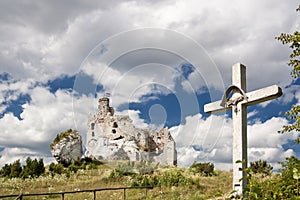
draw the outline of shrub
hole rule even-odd
[[[214,175],[214,164],[212,163],[198,163],[194,162],[190,167],[190,171],[191,171],[195,174],[199,174],[203,176],[210,176]]]
[[[142,161],[136,164],[137,171],[140,172],[138,173],[143,175],[146,174],[153,174],[156,169],[157,169],[158,165],[157,163],[154,167],[154,164],[150,162],[144,161]]]
[[[174,169],[163,172],[159,177],[159,181],[160,185],[168,186],[172,186],[187,185],[190,183],[191,183],[191,179],[188,178],[184,176],[181,170],[177,169]]]
[[[22,168],[21,165],[20,160],[16,160],[13,164],[5,164],[1,170],[0,169],[0,174],[2,177],[15,178],[21,177],[22,178],[38,177],[44,173],[45,171],[43,160],[41,158],[39,161],[36,159],[32,160],[29,156],[26,160],[26,166],[25,164]]]
[[[11,164],[5,164],[0,171],[0,176],[3,177],[9,177],[11,173]]]
[[[109,177],[112,178],[122,178],[124,176],[132,175],[136,173],[134,173],[134,169],[135,163],[133,162],[129,161],[125,163],[122,163],[118,164],[116,168],[112,171]]]
[[[80,168],[81,170],[81,166],[77,165],[73,163],[74,164],[69,165],[68,168],[69,171],[72,172],[76,173]]]
[[[99,166],[94,163],[91,163],[87,165],[87,169],[89,170],[93,169],[97,169],[98,167]]]
[[[20,175],[20,177],[25,179],[26,178],[33,178],[38,177],[44,173],[45,171],[44,162],[43,164],[43,159],[39,159],[39,161],[36,159],[32,160],[29,156],[26,160],[26,165],[24,166]]]
[[[80,136],[78,134],[78,132],[79,131],[70,129],[64,132],[62,132],[56,135],[55,139],[53,141],[50,145],[51,150],[53,147],[54,146],[58,143],[64,138],[68,137],[70,134],[74,133],[75,138],[76,137]]]
[[[20,160],[18,160],[14,162],[11,166],[11,172],[9,177],[11,178],[16,177],[20,177],[21,171],[22,173],[22,169],[21,165]]]
[[[257,160],[259,161],[251,162],[250,163],[250,167],[249,167],[252,171],[254,173],[258,173],[264,175],[262,176],[267,176],[271,174],[273,167],[264,160]]]
[[[248,198],[251,199],[299,199],[299,194],[297,186],[297,180],[293,178],[296,169],[300,170],[300,160],[293,156],[285,159],[287,161],[279,163],[282,165],[281,171],[280,169],[281,174],[275,175],[272,177],[262,179],[254,176],[249,176],[249,182],[247,190]],[[253,172],[251,168],[250,168],[245,171],[251,175]]]
[[[166,187],[176,186],[197,185],[198,183],[199,182],[193,180],[192,178],[185,176],[182,170],[175,168],[174,168],[162,171],[158,171],[153,174],[138,174],[132,177],[131,182],[131,186],[168,186]]]
[[[63,165],[59,163],[60,164],[56,164],[52,163],[49,165],[49,171],[50,171],[52,175],[57,174],[63,174],[65,171],[65,169]]]
[[[0,176],[4,177],[13,178],[20,177],[20,175],[22,171],[22,167],[21,166],[20,160],[16,160],[13,164],[5,164],[0,171]]]

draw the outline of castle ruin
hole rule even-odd
[[[176,145],[168,129],[164,128],[158,131],[146,129],[138,128],[134,126],[132,121],[129,116],[117,115],[114,114],[114,109],[109,104],[109,98],[104,97],[99,99],[98,112],[95,114],[90,116],[88,120],[88,127],[86,145],[86,156],[101,160],[120,160],[143,161],[143,160],[156,162],[165,165],[177,165],[177,158]]]

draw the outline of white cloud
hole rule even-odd
[[[37,81],[46,82],[64,74],[73,75],[77,73],[83,60],[96,45],[121,32],[137,28],[153,27],[180,32],[176,34],[159,34],[152,41],[150,30],[131,35],[131,40],[116,40],[116,43],[105,46],[108,51],[114,48],[110,61],[121,56],[120,52],[127,47],[159,46],[163,49],[170,49],[187,60],[194,61],[194,65],[199,71],[203,81],[194,73],[181,85],[188,91],[193,92],[204,86],[220,90],[223,86],[231,85],[231,65],[239,61],[247,65],[247,78],[249,91],[276,83],[284,88],[291,83],[287,64],[289,49],[284,47],[273,38],[283,32],[294,32],[298,27],[299,16],[295,11],[298,2],[268,1],[235,1],[230,4],[221,0],[201,2],[194,0],[187,2],[183,0],[167,1],[141,1],[93,1],[85,2],[75,1],[65,3],[47,2],[28,2],[0,1],[0,40],[0,73],[7,72],[20,81],[0,84],[1,102],[15,100],[21,94],[29,94],[33,101],[23,105],[22,122],[8,112],[0,121],[0,128],[4,131],[0,138],[0,146],[6,147],[6,156],[11,147],[42,150],[41,144],[46,144],[60,131],[74,126],[74,118],[80,132],[84,130],[87,114],[93,110],[93,98],[84,96],[72,99],[70,93],[58,90],[54,95],[45,88],[33,85]],[[114,94],[113,106],[128,102],[139,102],[144,94],[159,92],[166,94],[174,90],[177,73],[163,66],[178,66],[178,60],[159,58],[153,56],[161,66],[139,70],[130,66],[133,71],[125,67],[123,69],[110,67],[108,76],[94,76],[94,79],[104,85],[104,89]],[[212,116],[204,120],[200,114],[186,118],[186,124],[171,129],[178,139],[179,151],[184,164],[191,162],[190,145],[197,145],[206,151],[205,155],[195,152],[198,158],[214,159],[225,165],[231,157],[230,152],[230,120],[221,116]],[[255,127],[262,134],[255,136],[268,144],[268,148],[264,147],[249,134],[249,140],[258,145],[253,151],[261,153],[266,159],[272,159],[275,154],[286,155],[292,153],[279,148],[290,137],[279,135],[270,136],[274,141],[262,138],[265,132],[275,131],[275,127],[287,123],[279,118],[273,118],[260,125],[259,121],[248,128]],[[110,63],[103,63],[94,67],[92,62],[90,68],[86,68],[89,75],[99,75]],[[300,102],[300,93],[295,90],[287,91],[281,102],[288,103],[295,98]],[[138,58],[144,60],[144,64],[150,64],[149,53]],[[214,65],[205,53],[205,49],[217,65],[217,69],[210,68]],[[192,46],[187,37],[204,46]],[[157,90],[152,83],[164,86]],[[10,96],[6,95],[8,90],[15,91]],[[133,113],[133,118],[138,118],[137,113]],[[0,110],[5,110],[5,106],[1,105]],[[182,129],[186,134],[178,133]],[[275,141],[280,145],[275,147]]]
[[[215,116],[213,115],[206,119],[201,118],[201,115],[186,117],[186,124],[171,128],[171,133],[175,139],[178,152],[178,164],[181,166],[188,166],[195,161],[202,162],[213,162],[217,168],[229,170],[231,168],[232,158],[232,121],[226,117],[222,116]],[[281,129],[283,125],[287,124],[286,120],[282,118],[272,118],[263,123],[258,121],[252,125],[248,125],[248,154],[249,162],[255,161],[261,159],[266,160],[274,165],[279,161],[283,161],[285,158],[294,154],[293,150],[289,149],[284,149],[283,145],[288,143],[288,141],[296,138],[296,134],[278,134],[277,131]],[[195,145],[198,149],[196,150],[192,147]]]
[[[258,114],[259,112],[257,110],[253,110],[252,112],[247,113],[247,117],[249,118],[254,116]]]
[[[38,86],[27,91],[31,98],[30,102],[22,105],[23,109],[20,117],[24,120],[20,120],[11,113],[6,113],[0,120],[0,128],[2,131],[0,139],[0,146],[6,149],[1,154],[2,156],[0,165],[2,165],[6,162],[6,158],[12,159],[12,155],[19,159],[21,155],[25,156],[29,154],[37,157],[46,156],[50,153],[49,145],[56,135],[57,134],[70,128],[78,130],[85,141],[85,134],[88,114],[94,109],[92,107],[94,98],[85,96],[72,98],[72,94],[65,90],[57,90],[55,94],[52,93],[46,88]],[[21,150],[19,154],[14,153],[20,149],[26,149],[23,154]],[[25,153],[28,151],[33,153]]]
[[[284,85],[290,83],[286,66],[287,52],[273,37],[284,31],[290,32],[297,24],[297,15],[293,12],[297,5],[293,3],[286,4],[280,1],[271,4],[258,1],[246,1],[242,3],[237,1],[231,4],[221,1],[205,2],[200,5],[198,1],[187,2],[179,0],[175,2],[165,1],[158,3],[123,1],[111,3],[89,2],[76,2],[67,6],[54,3],[29,3],[20,13],[20,6],[12,2],[8,4],[2,3],[2,9],[7,15],[3,15],[3,20],[0,26],[2,34],[1,46],[3,50],[1,54],[2,68],[18,78],[32,78],[45,81],[63,74],[73,75],[79,68],[80,64],[92,48],[102,41],[117,33],[135,28],[149,27],[168,28],[193,37],[198,43],[203,44],[218,65],[227,84],[230,77],[230,66],[236,62],[243,62],[249,66],[249,79],[253,84],[250,89],[268,85],[278,81]],[[195,54],[194,50],[184,45],[180,45],[188,55]],[[260,80],[256,79],[261,73],[268,77]],[[32,13],[35,7],[40,8],[37,12]],[[124,40],[119,46],[128,45]],[[173,41],[173,44],[180,43],[180,41]],[[215,75],[209,75],[208,80]],[[274,76],[278,79],[272,81]],[[45,21],[50,22],[45,25]]]
[[[144,120],[139,117],[140,111],[136,110],[125,110],[121,112],[118,112],[115,114],[120,115],[125,115],[129,116],[132,121],[133,121],[133,125],[134,125],[139,128],[148,128],[148,124],[146,124]]]

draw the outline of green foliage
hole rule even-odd
[[[143,175],[146,174],[153,174],[156,169],[157,169],[158,165],[157,163],[154,167],[154,164],[150,162],[144,161],[140,161],[142,162],[138,162],[136,165],[137,171],[140,172],[138,173]]]
[[[0,176],[3,177],[9,177],[11,173],[11,164],[5,164],[0,171]]]
[[[11,164],[5,164],[0,171],[0,177],[15,178],[24,178],[22,179],[31,178],[36,178],[44,174],[45,174],[45,168],[44,164],[43,159],[38,159],[40,160],[28,158],[26,159],[26,163],[22,168],[21,165],[20,160],[18,160]],[[62,164],[57,164],[51,163],[49,166],[49,171],[52,176],[56,174],[65,174],[69,175],[71,171],[72,172],[75,173],[80,169],[81,169],[85,170],[86,168],[90,169],[94,169],[99,168],[97,167],[103,163],[99,161],[95,161],[89,158],[85,158],[80,161],[74,163],[65,168]]]
[[[21,163],[20,165],[20,160],[18,160],[14,162],[11,166],[11,172],[9,177],[11,178],[15,177],[19,177],[22,172]]]
[[[184,175],[182,170],[178,169],[172,169],[174,170],[169,170],[161,173],[160,175],[159,173],[159,184],[165,186],[175,186],[184,185],[188,185],[193,183],[192,179],[185,176]]]
[[[300,169],[300,160],[292,156],[293,157],[287,158],[285,162],[281,162],[282,167],[281,170],[281,174],[274,175],[263,178],[259,176],[255,176],[251,168],[244,169],[247,174],[248,184],[248,188],[246,188],[245,192],[248,196],[248,199],[298,199],[299,193],[298,179],[294,179],[295,172]]]
[[[29,156],[26,160],[26,166],[25,164],[22,168],[21,165],[20,160],[15,161],[13,164],[5,164],[0,171],[0,175],[3,177],[13,178],[17,178],[19,177],[24,179],[27,178],[33,178],[38,177],[43,174],[44,174],[45,170],[43,159],[38,160],[36,159],[32,160]]]
[[[57,144],[64,138],[68,137],[69,135],[73,133],[75,137],[78,137],[78,132],[79,131],[70,129],[64,132],[60,132],[62,133],[56,135],[55,139],[53,141],[50,145],[51,148]]]
[[[49,171],[50,171],[52,175],[57,174],[63,174],[65,171],[65,169],[63,165],[59,163],[60,164],[56,164],[52,163],[49,165]]]
[[[32,160],[29,156],[26,160],[26,165],[24,166],[20,175],[20,177],[25,179],[26,178],[35,178],[40,176],[41,175],[45,172],[45,168],[44,166],[43,159],[39,159],[39,160],[36,159]]]
[[[20,160],[16,160],[13,164],[5,164],[0,171],[0,176],[3,177],[14,178],[19,177],[22,171],[22,167],[21,166]]]
[[[190,166],[190,170],[195,174],[201,174],[203,176],[213,176],[214,174],[214,164],[212,163],[195,163],[195,162]]]
[[[288,119],[292,121],[294,123],[290,125],[283,126],[283,129],[278,133],[282,133],[294,131],[300,132],[300,105],[293,105],[290,111],[289,111],[285,113]],[[295,141],[295,143],[300,143],[300,138],[298,137]]]
[[[277,37],[276,38],[276,39],[281,41],[284,45],[286,44],[290,44],[290,48],[292,49],[292,53],[290,55],[290,60],[288,64],[288,65],[292,67],[292,71],[291,73],[292,77],[296,79],[299,77],[300,73],[300,59],[299,61],[300,53],[300,32],[296,30],[293,34],[281,33],[281,35]],[[300,131],[300,105],[293,105],[290,111],[286,112],[287,117],[291,120],[292,120],[293,124],[286,126],[284,126],[282,130],[278,132],[280,133],[284,133],[289,132],[294,130],[298,132]],[[299,137],[294,141],[299,144],[300,142],[300,137]],[[296,11],[300,11],[300,4],[296,10]]]
[[[257,160],[259,161],[251,162],[250,163],[250,167],[249,167],[252,171],[252,172],[256,174],[258,173],[264,175],[262,176],[266,176],[271,175],[273,167],[264,160]]]
[[[103,164],[103,163],[99,161],[93,160],[90,158],[86,157],[81,160],[71,164],[72,165],[66,166],[64,166],[64,165],[60,163],[56,164],[52,163],[49,165],[49,170],[52,175],[52,176],[56,174],[69,174],[70,172],[75,173],[77,173],[79,169],[80,170],[93,169],[97,169],[99,165]]]
[[[292,53],[290,55],[290,60],[288,64],[290,66],[293,68],[291,74],[293,78],[298,78],[300,74],[300,63],[299,59],[300,53],[300,32],[297,31],[292,34],[283,33],[279,36],[275,38],[279,40],[284,44],[290,44],[290,46],[288,46],[292,49]]]
[[[126,176],[130,175],[135,174],[134,169],[135,163],[133,161],[129,161],[125,163],[119,163],[115,169],[111,172],[110,177],[111,178],[123,178],[121,177]]]
[[[110,172],[109,179],[112,180],[112,179],[119,180],[126,180],[126,177],[129,178],[131,186],[166,186],[168,187],[173,186],[194,185],[199,185],[198,181],[191,178],[185,174],[184,175],[184,170],[176,168],[169,168],[158,170],[158,164],[154,165],[153,163],[144,161],[140,162],[135,162],[129,161],[124,163],[119,163],[115,169]]]
[[[151,175],[149,174],[138,174],[132,177],[131,182],[131,186],[148,186],[146,185],[155,186],[168,186],[166,187],[176,186],[199,185],[199,182],[186,175],[182,169],[174,168],[170,169],[161,171],[158,171]]]

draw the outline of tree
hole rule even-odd
[[[3,177],[9,177],[11,173],[11,164],[5,164],[0,171],[0,176]]]
[[[300,32],[296,31],[293,34],[281,33],[281,35],[277,37],[276,38],[276,39],[281,41],[284,45],[286,44],[290,44],[289,48],[293,49],[292,50],[292,53],[290,55],[290,60],[288,64],[288,65],[292,67],[292,69],[291,76],[295,79],[299,78],[300,74],[300,59],[299,61],[300,53]],[[300,105],[293,105],[291,109],[288,111],[286,113],[287,118],[291,120],[292,124],[291,125],[283,126],[283,129],[278,133],[284,133],[294,131],[300,132]],[[300,137],[299,137],[294,141],[299,144],[300,142]],[[296,11],[300,11],[300,4],[296,10]]]
[[[26,165],[24,166],[20,176],[23,178],[33,178],[38,177],[44,173],[45,171],[44,162],[43,164],[43,159],[40,159],[39,161],[36,159],[32,160],[29,156],[26,160]]]
[[[5,164],[0,171],[0,176],[5,177],[11,178],[15,178],[19,177],[22,171],[22,169],[21,165],[20,160],[17,160],[15,161],[11,164]]]
[[[15,177],[19,177],[22,171],[20,160],[16,160],[11,166],[11,169],[10,178]]]

